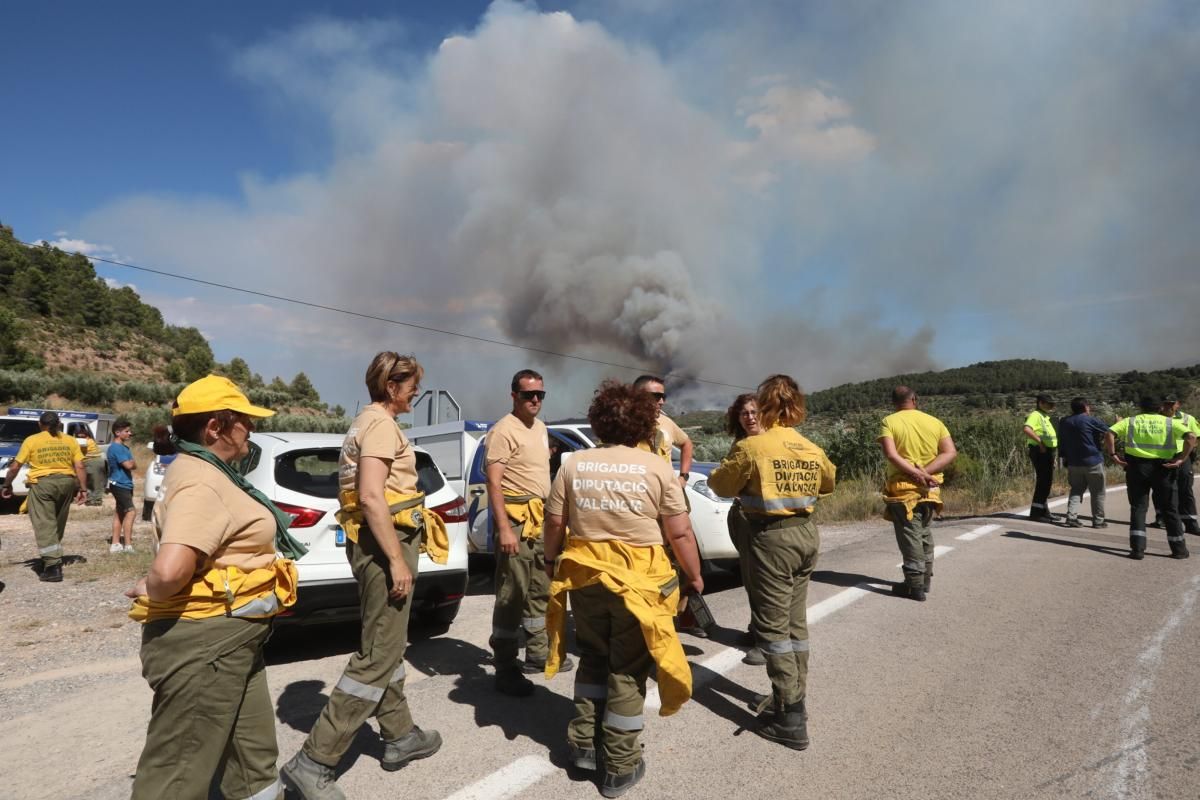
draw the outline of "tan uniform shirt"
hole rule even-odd
[[[488,432],[485,442],[486,452],[486,465],[501,463],[504,467],[501,483],[501,492],[511,496],[531,495],[545,499],[550,491],[550,480],[548,436],[546,425],[536,417],[531,427],[527,427],[514,415],[510,413],[497,422]]]
[[[680,447],[691,439],[670,417],[660,413],[657,418],[657,426],[653,443],[641,443],[638,448],[652,452],[662,457],[669,463],[671,463],[673,447]]]
[[[604,446],[576,452],[558,473],[546,505],[547,513],[567,517],[571,538],[592,541],[618,540],[635,546],[650,546],[663,544],[658,518],[687,512],[683,491],[670,465],[653,453],[626,446]]]
[[[168,467],[163,484],[163,498],[155,507],[155,522],[161,542],[188,545],[207,556],[197,573],[202,573],[213,567],[236,567],[246,572],[271,566],[276,557],[274,546],[276,522],[270,511],[235,485],[219,469],[196,457],[181,453]]]
[[[339,488],[344,491],[357,490],[357,472],[359,459],[365,456],[377,458],[391,462],[385,489],[404,494],[417,493],[416,453],[392,415],[372,403],[362,410],[354,420],[345,438],[339,460]]]

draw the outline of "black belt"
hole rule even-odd
[[[793,527],[810,520],[812,514],[798,514],[786,517],[768,518],[753,516],[749,514],[745,514],[746,519],[759,531],[777,530],[789,527]]]

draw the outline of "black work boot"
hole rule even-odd
[[[761,737],[784,745],[795,750],[805,750],[810,742],[807,732],[807,717],[804,700],[778,708],[775,712],[767,712],[761,717],[762,722],[755,732]]]
[[[1129,553],[1129,558],[1133,560],[1144,560],[1144,551],[1135,549]]]
[[[413,729],[406,735],[395,740],[385,742],[384,754],[380,766],[387,771],[397,771],[411,761],[422,759],[433,755],[439,750],[442,744],[442,740],[438,731],[425,731],[414,725]]]
[[[632,788],[644,777],[646,769],[646,760],[643,755],[634,771],[621,775],[606,772],[600,788],[600,794],[606,798],[615,798],[622,795]]]
[[[516,697],[525,697],[531,695],[534,691],[534,684],[526,678],[520,669],[515,667],[498,669],[495,675],[495,689],[500,693]]]
[[[63,580],[62,565],[60,563],[44,567],[39,575],[39,580],[43,582],[60,582]]]
[[[1172,547],[1171,558],[1180,560],[1190,558],[1190,553],[1185,545],[1178,547]]]
[[[922,602],[926,601],[926,592],[924,588],[911,586],[906,583],[898,583],[893,585],[891,590],[893,594],[899,597],[906,598]]]

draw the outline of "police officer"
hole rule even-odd
[[[1177,471],[1176,480],[1179,514],[1185,533],[1200,534],[1194,491],[1194,466],[1198,451],[1193,449],[1190,456],[1181,463]],[[1169,395],[1162,399],[1162,413],[1173,417],[1175,423],[1195,435],[1200,436],[1200,425],[1194,416],[1182,412],[1177,396]],[[1161,511],[1156,505],[1156,519],[1151,527],[1162,527],[1160,520],[1162,516]]]
[[[794,379],[785,375],[773,375],[759,385],[757,400],[763,433],[740,440],[709,478],[709,487],[720,496],[738,497],[751,528],[749,549],[752,561],[752,622],[772,686],[773,712],[765,713],[756,732],[763,737],[800,751],[808,747],[806,696],[809,646],[806,617],[806,603],[809,580],[818,560],[819,534],[811,518],[819,496],[833,492],[836,470],[822,449],[795,431],[794,427],[805,419],[805,398]]]
[[[1057,446],[1057,434],[1049,414],[1055,409],[1055,403],[1049,395],[1038,394],[1036,407],[1027,417],[1022,431],[1027,438],[1029,457],[1035,472],[1035,484],[1028,518],[1033,521],[1058,522],[1060,518],[1050,513],[1047,503],[1051,489]]]
[[[1146,545],[1146,517],[1151,493],[1155,502],[1162,510],[1172,557],[1178,559],[1189,557],[1178,515],[1175,470],[1189,458],[1196,442],[1196,436],[1177,423],[1172,416],[1163,413],[1163,407],[1154,397],[1143,397],[1140,403],[1141,413],[1119,421],[1110,428],[1116,441],[1124,442],[1124,458],[1116,453],[1114,444],[1107,445],[1114,460],[1126,469],[1127,494],[1130,507],[1130,557],[1136,560],[1143,559]]]
[[[29,488],[28,510],[41,560],[39,579],[44,582],[62,582],[62,543],[72,497],[80,505],[86,500],[87,494],[82,452],[75,437],[64,435],[58,413],[46,411],[39,416],[40,431],[24,440],[7,471],[0,498],[12,498],[12,482],[23,465],[29,465],[26,481]]]
[[[552,678],[564,656],[566,598],[569,594],[581,656],[574,689],[577,716],[568,726],[569,763],[576,769],[592,772],[598,769],[596,738],[601,740],[604,768],[600,794],[610,798],[623,795],[643,777],[647,766],[640,745],[647,678],[655,665],[662,702],[660,716],[672,714],[691,697],[691,671],[672,623],[682,585],[663,545],[664,534],[684,575],[683,589],[697,594],[703,590],[699,557],[680,485],[668,462],[636,447],[653,433],[656,406],[643,391],[613,381],[603,384],[591,403],[587,418],[603,446],[577,452],[557,476],[546,505],[545,570],[553,579],[547,622],[551,647],[545,675]],[[570,524],[570,540],[563,549],[565,526]]]
[[[496,691],[513,696],[529,696],[534,686],[522,673],[543,673],[547,655],[545,618],[549,587],[543,561],[544,502],[550,490],[550,457],[547,427],[538,417],[545,397],[543,376],[531,369],[517,371],[511,382],[512,411],[489,429],[485,442],[485,467],[490,517],[495,535],[495,600],[490,645],[494,652]],[[518,662],[519,637],[525,635],[525,664]],[[573,666],[568,659],[559,670],[568,671]]]

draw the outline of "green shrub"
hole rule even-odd
[[[110,406],[116,398],[118,388],[113,381],[105,377],[86,373],[62,373],[51,381],[51,391],[77,403],[93,406]]]

